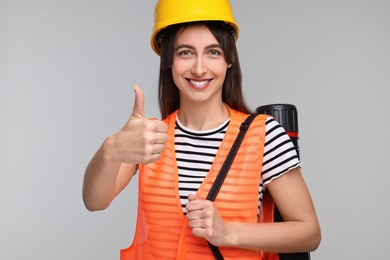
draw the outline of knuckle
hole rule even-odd
[[[164,129],[168,130],[168,125],[165,123],[161,121],[155,120],[157,127],[158,125],[161,129],[165,130]]]
[[[158,129],[159,121],[155,120],[145,120],[145,128],[146,128],[150,131],[156,131]]]
[[[147,158],[143,157],[140,159],[140,163],[143,164],[147,164],[148,162]]]
[[[154,127],[152,123],[148,121],[146,121],[144,127],[146,131],[153,131],[154,129],[153,130]]]
[[[199,228],[192,228],[192,232],[194,236],[199,237],[201,236],[201,233]]]
[[[205,228],[210,229],[212,229],[213,225],[213,224],[210,219],[207,219],[204,223]]]
[[[160,152],[161,152],[166,148],[166,144],[161,144],[160,147]]]
[[[209,219],[210,218],[213,216],[213,212],[209,210],[207,210],[204,212],[204,216]]]
[[[144,151],[141,161],[142,164],[147,164],[152,162],[155,161],[152,155],[150,154],[152,153],[149,153],[145,151]]]
[[[152,140],[151,135],[145,132],[143,133],[143,137],[145,144],[148,144],[152,142]]]

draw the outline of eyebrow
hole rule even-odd
[[[190,49],[195,50],[195,47],[191,45],[187,44],[180,44],[182,45],[178,45],[175,49],[176,52],[177,50],[182,48],[186,48]],[[219,45],[221,44],[212,44],[208,45],[204,48],[206,49],[217,48],[221,48],[221,49],[223,48]]]

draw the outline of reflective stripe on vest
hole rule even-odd
[[[168,141],[159,161],[145,165],[140,165],[139,174],[139,189],[138,210],[136,230],[132,245],[128,248],[121,251],[121,260],[176,259],[190,259],[199,260],[214,259],[206,240],[193,236],[192,231],[188,226],[188,222],[183,213],[178,190],[178,172],[175,158],[174,135],[176,115],[177,111],[169,116],[163,121],[168,124]],[[216,199],[215,204],[221,217],[226,221],[247,222],[254,223],[258,222],[258,201],[265,133],[265,116],[260,115],[256,118],[251,125],[245,137]],[[246,114],[230,109],[231,120],[226,133],[209,172],[197,192],[197,198],[205,198],[239,131],[240,124],[246,119]],[[226,260],[231,259],[262,259],[263,253],[258,251],[225,247],[220,247],[221,252]]]

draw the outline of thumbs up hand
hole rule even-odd
[[[136,164],[140,163],[145,164],[156,161],[161,157],[161,152],[165,149],[165,145],[168,138],[167,132],[168,128],[166,124],[160,121],[147,119],[145,116],[144,107],[144,94],[139,86],[134,86],[135,94],[135,98],[133,110],[131,115],[127,122],[121,130],[108,138],[111,149],[111,155],[114,160],[130,164]]]

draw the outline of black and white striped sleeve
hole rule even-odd
[[[301,166],[301,163],[294,145],[284,129],[273,117],[267,117],[266,122],[266,135],[265,139],[264,152],[262,172],[262,184],[266,186],[269,183],[274,179],[282,175],[292,169]]]

